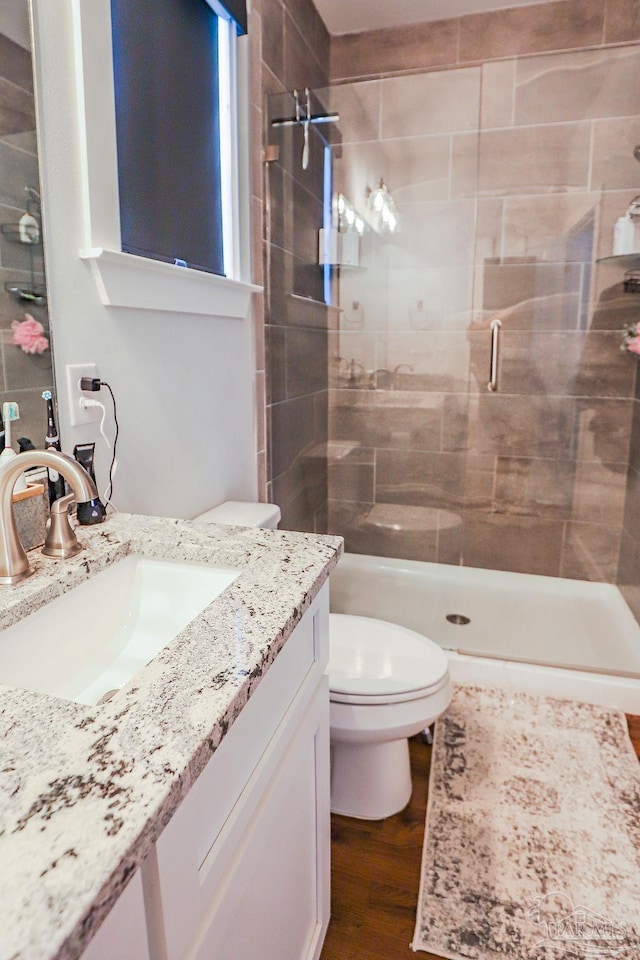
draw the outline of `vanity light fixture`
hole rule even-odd
[[[367,187],[367,204],[369,208],[378,218],[378,226],[381,231],[386,231],[393,233],[397,232],[399,224],[396,203],[383,178],[381,177],[376,188],[372,190],[371,188]]]

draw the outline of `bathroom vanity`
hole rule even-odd
[[[5,628],[128,555],[223,566],[239,572],[231,584],[107,702],[93,706],[4,685],[0,719],[0,960],[194,960],[263,957],[281,960],[318,957],[329,917],[329,835],[328,690],[324,672],[328,656],[328,575],[343,549],[339,538],[118,515],[101,526],[78,531],[86,550],[68,562],[48,561],[33,552],[36,573],[23,584],[0,592],[0,625]]]

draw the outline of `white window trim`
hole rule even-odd
[[[240,91],[229,90],[230,140],[228,161],[232,189],[233,245],[224,266],[234,275],[232,279],[122,252],[119,202],[110,0],[72,0],[77,111],[80,132],[83,218],[80,257],[89,263],[101,301],[107,306],[141,310],[245,318],[249,312],[251,294],[263,289],[249,282],[249,245],[246,227],[249,223],[249,197],[248,162],[241,163],[234,146],[241,139],[248,143],[248,107],[246,93],[247,45],[240,40],[237,45],[237,69]]]

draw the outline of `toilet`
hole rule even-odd
[[[195,517],[193,522],[214,523],[254,527],[276,530],[281,518],[281,511],[277,505],[269,503],[257,503],[241,501],[225,501]]]
[[[331,751],[331,812],[363,819],[382,819],[401,811],[409,801],[412,789],[408,739],[434,722],[448,707],[452,693],[446,654],[437,644],[418,633],[396,624],[372,618],[332,613],[330,617],[330,660],[329,664]]]
[[[368,617],[330,613],[330,654],[328,670],[330,692],[331,812],[362,819],[382,819],[401,811],[409,801],[412,789],[408,739],[430,725],[448,708],[452,693],[446,654],[437,644],[418,633],[396,624]],[[194,522],[231,524],[276,529],[281,518],[280,509],[275,504],[226,501],[194,518]]]

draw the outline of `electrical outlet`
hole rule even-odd
[[[94,378],[98,377],[97,367],[96,363],[79,363],[66,365],[66,384],[70,426],[76,426],[101,420],[101,410],[96,407],[84,408],[80,406],[80,398],[83,397],[95,399],[99,399],[99,395],[94,392],[80,390],[79,381],[81,377],[87,377]]]

